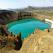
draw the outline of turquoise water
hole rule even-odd
[[[13,34],[17,35],[20,31],[22,34],[22,36],[20,37],[25,38],[27,37],[32,33],[38,28],[42,30],[49,28],[50,28],[50,25],[39,20],[35,19],[23,19],[25,20],[16,21],[12,22],[8,24],[7,23],[8,30],[9,32],[13,32]]]

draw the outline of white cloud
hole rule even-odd
[[[30,5],[33,6],[53,6],[53,0],[0,0],[0,8],[6,9],[7,8],[20,8],[25,7]]]

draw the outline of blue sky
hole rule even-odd
[[[13,9],[18,8],[23,8],[29,6],[42,7],[53,6],[53,0],[0,0],[0,7],[1,9],[5,9],[12,8],[12,9],[15,8]]]

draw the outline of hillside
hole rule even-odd
[[[13,53],[11,52],[16,53],[53,53],[53,29],[51,29],[49,33],[47,30],[41,31],[42,30],[38,30],[32,34],[30,35],[32,36],[30,36],[24,40],[22,47],[20,51],[16,51],[12,49],[8,49],[6,48],[1,49],[2,51],[0,52],[4,53],[2,52],[9,53]]]
[[[16,19],[17,18],[16,14],[17,13],[9,10],[0,10],[0,24],[5,24]]]
[[[47,7],[36,7],[28,6],[28,7],[20,9],[13,9],[12,11],[16,12],[17,13],[21,11],[22,12],[32,12],[33,13],[33,17],[40,19],[43,19],[41,18],[45,19],[45,18],[53,20],[53,6],[49,7],[51,6]]]
[[[53,20],[53,7],[36,7],[28,6],[28,7],[20,9],[14,9],[4,10],[0,10],[0,24],[5,24],[9,22],[20,18],[18,18],[18,13],[20,17],[21,16],[20,19],[24,13],[24,17],[25,15],[26,14],[26,15],[29,14],[29,16],[31,12],[33,15],[33,17],[37,18],[41,20],[43,17],[43,19],[47,18]],[[20,14],[21,11],[21,15]],[[25,12],[26,12],[26,13],[25,13]]]

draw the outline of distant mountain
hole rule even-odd
[[[26,11],[31,11],[37,9],[34,7],[29,6],[29,7],[18,9],[9,9],[15,12]]]
[[[10,9],[15,12],[24,11],[28,11],[39,10],[53,10],[53,6],[47,7],[37,7],[27,6],[29,7],[18,9]]]

